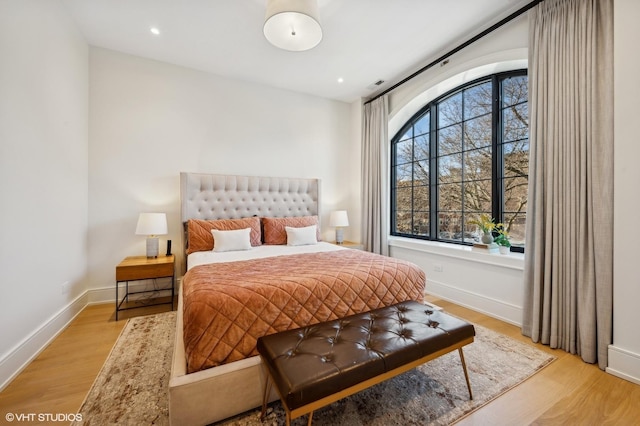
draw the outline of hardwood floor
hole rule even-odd
[[[532,343],[529,338],[521,334],[520,328],[445,301],[429,297],[428,300],[442,307],[448,312],[495,331],[536,347],[557,357],[555,361],[526,381],[460,421],[458,425],[630,425],[640,425],[640,386],[604,372],[594,365],[584,363],[579,357],[560,350],[553,350],[546,346]]]
[[[459,425],[640,425],[640,386],[612,376],[570,354],[531,343],[530,339],[521,335],[519,328],[487,316],[436,298],[427,298],[448,312],[551,353],[557,357],[556,361],[528,380],[462,420]],[[129,317],[167,311],[169,306],[148,307],[121,313],[121,320],[116,323],[113,304],[89,306],[8,386],[0,394],[0,424],[7,424],[5,414],[57,413],[72,414],[77,412],[101,367]],[[15,422],[12,424],[47,424],[36,420]],[[50,422],[50,424],[65,424],[60,422]]]
[[[66,424],[58,422],[37,421],[38,414],[76,414],[108,355],[126,323],[126,319],[134,316],[169,311],[170,305],[148,307],[120,312],[119,321],[115,322],[115,308],[113,303],[87,306],[62,333],[24,370],[0,393],[0,424],[7,424],[5,415],[10,414],[35,414],[35,421],[15,421],[11,424],[29,425],[44,424]]]

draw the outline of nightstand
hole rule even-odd
[[[174,277],[175,271],[175,258],[173,254],[168,256],[159,256],[156,258],[148,258],[145,256],[135,256],[127,257],[116,266],[116,322],[118,318],[119,311],[138,308],[155,305],[171,304],[171,309],[174,310],[175,281]],[[122,306],[125,301],[129,304],[129,295],[136,294],[149,293],[159,291],[167,291],[171,289],[171,301],[132,306]],[[129,281],[146,280],[156,279],[159,278],[171,278],[171,288],[167,288],[129,292]],[[121,300],[119,297],[119,288],[121,282],[125,282],[125,293]]]
[[[337,244],[335,241],[331,243],[342,247],[351,249],[364,250],[364,248],[363,244],[345,240],[342,244]]]

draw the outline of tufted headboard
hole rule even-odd
[[[184,173],[180,173],[181,188],[181,220],[184,226],[189,219],[213,220],[220,219],[232,219],[256,216],[263,217],[277,217],[319,215],[320,195],[320,179],[268,177],[226,175],[191,173]],[[186,247],[186,235],[183,246]]]
[[[181,173],[181,218],[183,223],[190,219],[198,219],[209,220],[242,218],[255,216],[266,217],[275,217],[319,215],[319,179],[311,179],[243,176],[188,173]]]

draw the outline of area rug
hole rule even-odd
[[[444,425],[454,423],[528,378],[553,361],[554,357],[535,348],[475,324],[476,340],[463,349],[475,399],[470,400],[458,353],[454,351],[408,372],[316,411],[313,417],[313,425],[365,425],[369,426],[408,425]],[[168,388],[175,324],[175,311],[130,319],[122,332],[80,409],[81,419],[74,425],[168,425]],[[219,425],[237,425],[248,426],[281,425],[285,424],[285,415],[280,402],[271,403],[265,422],[260,422],[260,410],[256,409],[223,421]],[[306,425],[306,416],[293,420],[292,425]]]

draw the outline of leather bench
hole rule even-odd
[[[286,424],[290,425],[291,420],[309,413],[308,424],[311,424],[313,411],[348,396],[409,370],[421,364],[454,350],[458,349],[471,400],[473,398],[462,347],[474,341],[475,331],[473,325],[415,301],[408,301],[343,318],[265,336],[258,339],[257,348],[268,373],[264,391],[262,416],[265,415],[267,401],[271,386],[275,385],[286,412]]]

